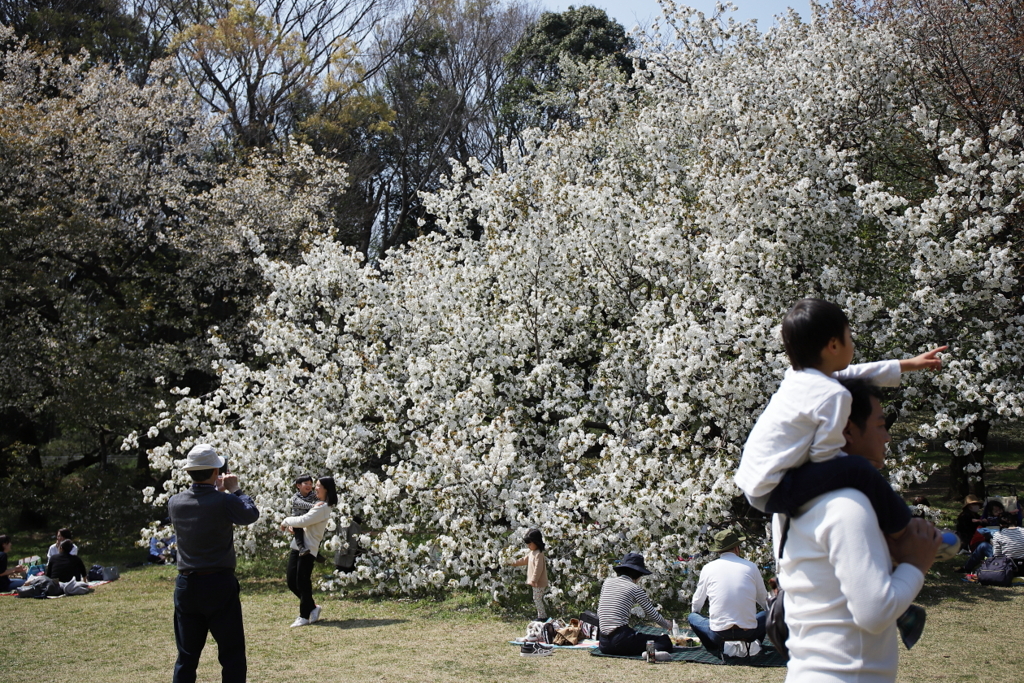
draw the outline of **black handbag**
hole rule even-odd
[[[585,638],[599,639],[599,622],[598,615],[591,610],[587,610],[582,613],[579,618],[581,631]]]
[[[789,634],[789,629],[785,622],[784,599],[784,590],[780,588],[777,594],[770,603],[766,620],[766,634],[775,649],[785,660],[789,659],[788,649],[785,644]]]
[[[1018,568],[1013,559],[1007,556],[1000,556],[987,559],[983,561],[977,572],[978,582],[984,585],[1003,586],[1007,586],[1011,585],[1012,579],[1018,574]]]

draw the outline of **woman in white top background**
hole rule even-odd
[[[65,528],[60,528],[56,533],[56,542],[50,546],[47,552],[47,560],[59,554],[60,552],[60,547],[64,540],[72,540],[72,535],[69,529]],[[71,555],[78,555],[78,546],[72,543]]]

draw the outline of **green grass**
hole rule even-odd
[[[320,623],[306,628],[288,628],[297,613],[297,600],[284,587],[284,559],[270,558],[240,563],[250,676],[253,683],[363,681],[434,681],[460,683],[480,681],[643,682],[773,683],[785,679],[785,669],[755,669],[674,663],[650,665],[641,662],[590,657],[585,651],[558,651],[553,657],[534,660],[523,658],[506,642],[524,633],[527,617],[526,588],[516,616],[498,610],[483,596],[458,594],[441,599],[374,599],[316,595],[325,608]],[[175,656],[172,619],[173,567],[147,566],[123,570],[121,580],[98,588],[93,595],[51,600],[0,599],[7,633],[0,641],[0,682],[30,679],[37,683],[65,683],[84,679],[109,683],[135,683],[140,680],[169,680]],[[1024,607],[1024,587],[996,588],[964,583],[952,569],[957,560],[934,568],[917,601],[929,610],[925,635],[912,652],[900,647],[899,682],[1021,680],[1020,658],[1013,634]],[[988,454],[988,482],[1013,484],[1024,494],[1024,446],[1016,435]],[[948,481],[941,470],[928,483],[905,492],[907,498],[922,494],[947,514],[942,522],[951,527],[961,502],[945,498]],[[86,543],[82,550],[86,564],[125,565],[145,556],[141,548],[94,554]],[[14,558],[44,553],[51,540],[48,533],[17,534]],[[215,645],[211,640],[200,667],[200,681],[220,681]],[[933,452],[928,459],[946,466],[946,456]]]
[[[283,562],[266,561],[244,569],[242,583],[250,678],[253,683],[361,681],[537,681],[705,681],[710,682],[783,681],[785,669],[755,669],[674,663],[651,666],[641,662],[595,658],[582,651],[558,651],[553,657],[536,660],[524,659],[507,641],[523,633],[528,618],[499,613],[476,595],[456,595],[441,599],[346,599],[317,595],[324,608],[321,623],[305,628],[288,628],[297,613],[297,601],[283,585]],[[121,580],[99,587],[92,595],[48,600],[1,598],[6,629],[0,650],[4,665],[0,680],[21,680],[22,676],[8,677],[11,672],[30,672],[35,683],[62,683],[84,679],[114,683],[169,679],[175,656],[172,621],[173,567],[147,566],[123,571]],[[1006,637],[1024,607],[1024,587],[1003,589],[966,584],[945,565],[933,571],[918,601],[929,610],[925,636],[912,652],[901,649],[899,681],[953,681],[1020,680],[1019,659],[1014,639]],[[215,644],[211,641],[200,665],[200,681],[219,681]]]

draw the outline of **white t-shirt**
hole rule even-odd
[[[702,567],[691,610],[699,613],[707,599],[709,602],[709,627],[715,631],[722,631],[735,626],[745,629],[757,628],[756,614],[758,605],[767,608],[767,591],[761,574],[753,563],[730,552],[724,552],[719,558]]]
[[[55,556],[60,553],[59,547],[56,543],[51,545],[48,549],[47,554],[47,558]],[[78,555],[78,546],[73,544],[71,552],[71,555]]]
[[[896,619],[906,610],[923,585],[924,575],[915,567],[904,562],[893,570],[890,554],[875,514],[866,496],[858,490],[846,488],[819,496],[802,508],[803,514],[792,518],[783,558],[778,561],[778,580],[785,593],[785,612],[790,634],[786,644],[790,652],[787,682],[840,683],[891,683],[895,680],[898,662]],[[780,516],[776,515],[772,524],[776,558],[781,529]]]
[[[735,481],[753,506],[763,511],[768,499],[786,471],[808,462],[822,462],[840,455],[845,442],[842,432],[849,419],[852,398],[849,392],[839,383],[838,379],[861,379],[880,386],[898,386],[900,382],[900,361],[890,360],[855,365],[829,376],[815,369],[787,370],[783,381],[752,429],[745,444]]]

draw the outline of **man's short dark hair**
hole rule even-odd
[[[207,468],[209,469],[188,470],[188,473],[194,482],[202,482],[211,478],[217,468]]]
[[[1015,526],[1017,521],[1016,517],[1012,513],[1004,512],[999,517],[999,525],[1001,529],[1009,528]]]
[[[828,344],[832,338],[837,338],[844,344],[846,330],[849,326],[848,318],[841,308],[834,303],[820,299],[805,298],[798,301],[790,308],[783,320],[782,327],[782,334],[784,346],[792,366],[796,370],[819,367],[821,360],[821,352]]]
[[[65,539],[72,539],[73,537],[72,533],[71,533],[70,529],[66,528],[61,528],[56,532],[60,535]]]
[[[868,420],[873,410],[871,399],[873,397],[881,401],[883,396],[880,388],[863,380],[851,379],[839,381],[850,392],[852,399],[849,420],[862,430],[866,428]]]
[[[61,542],[60,551],[65,554],[71,554],[74,545],[72,541],[68,539]]]
[[[12,542],[10,536],[6,534],[0,534],[0,547],[8,544]]]

